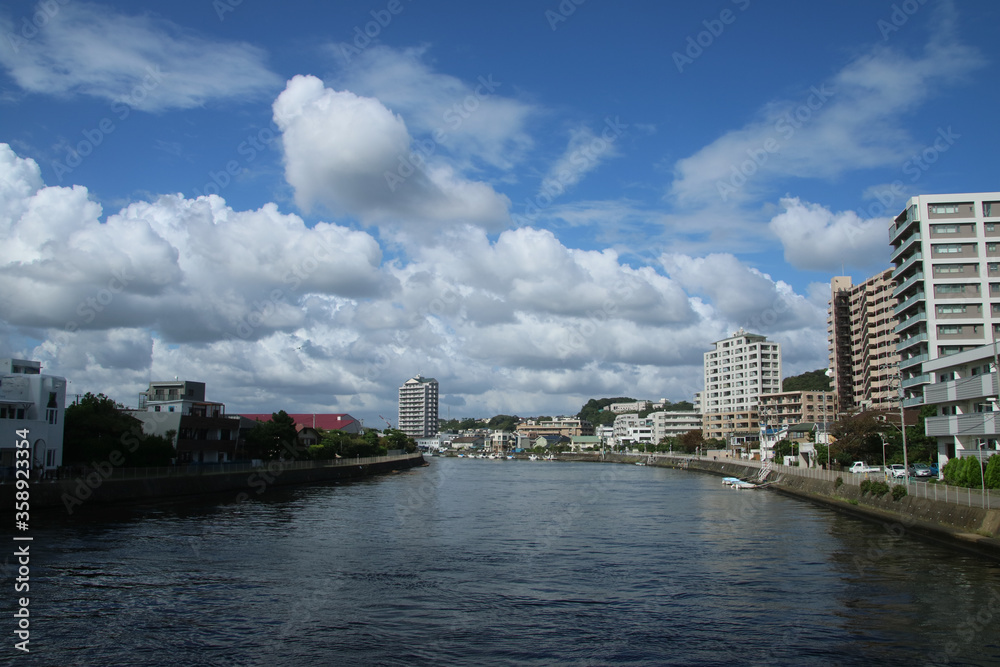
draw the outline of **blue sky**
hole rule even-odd
[[[889,265],[886,224],[912,194],[996,190],[997,4],[983,1],[793,3],[728,0],[710,3],[513,2],[483,6],[447,2],[289,3],[273,8],[247,1],[94,3],[54,0],[7,3],[0,13],[0,321],[0,354],[32,358],[71,380],[71,393],[100,390],[129,405],[150,380],[177,376],[207,382],[209,396],[236,411],[350,412],[367,420],[395,412],[396,388],[417,372],[441,381],[443,417],[572,413],[590,396],[687,399],[701,389],[701,354],[741,325],[782,343],[785,376],[826,366],[825,312],[830,277],[845,272],[860,280]]]

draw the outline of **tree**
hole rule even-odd
[[[774,450],[774,457],[776,461],[783,463],[785,456],[792,456],[795,452],[796,447],[794,443],[787,439],[783,439],[776,443]]]
[[[520,422],[520,418],[516,416],[504,415],[496,415],[490,419],[487,425],[491,430],[510,431],[514,431],[519,423]]]
[[[581,409],[576,418],[587,421],[596,426],[601,425],[612,425],[617,414],[602,409],[614,403],[627,403],[636,402],[636,399],[625,397],[617,397],[613,398],[590,399]]]
[[[806,372],[802,374],[784,379],[782,383],[782,390],[786,392],[795,391],[830,391],[832,387],[831,380],[826,374],[826,369],[817,369],[817,370]]]
[[[293,419],[283,410],[272,414],[271,422],[257,422],[246,436],[248,453],[254,458],[269,460],[281,458],[290,458],[295,459],[305,457],[308,453],[298,446],[296,426]]]
[[[691,430],[678,437],[676,446],[678,450],[687,453],[695,453],[699,447],[703,445],[703,432],[700,430]]]
[[[65,410],[63,463],[67,465],[90,464],[120,459],[122,465],[128,467],[162,466],[169,465],[176,454],[173,445],[173,432],[168,432],[167,437],[145,434],[140,420],[123,411],[124,407],[103,394],[95,395],[89,392],[76,403]]]
[[[986,487],[993,489],[1000,489],[1000,455],[995,454],[988,459],[985,473]]]
[[[868,411],[853,415],[846,415],[832,425],[831,434],[837,439],[833,450],[835,459],[842,465],[858,460],[870,463],[882,461],[882,432],[886,427],[884,421],[879,419],[883,414],[873,411]]]

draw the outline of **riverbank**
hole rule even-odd
[[[862,493],[858,485],[811,478],[786,472],[770,472],[768,489],[826,506],[847,514],[880,523],[894,534],[910,533],[978,553],[996,559],[1000,559],[1000,511],[907,495],[895,501],[890,492],[880,497]],[[761,469],[731,460],[712,460],[659,456],[606,454],[604,461],[626,463],[644,462],[648,465],[693,470],[720,476],[730,476],[745,479],[755,478]],[[591,457],[574,460],[600,460]],[[843,473],[845,478],[851,473]]]
[[[115,470],[95,470],[84,476],[66,480],[31,481],[28,492],[31,510],[60,508],[70,514],[83,505],[106,505],[154,501],[231,493],[236,500],[246,500],[263,494],[267,488],[353,479],[405,470],[426,464],[421,453],[394,456],[373,457],[356,461],[318,462],[291,462],[271,461],[256,468],[244,467],[239,470],[192,474],[164,469],[152,469],[170,472],[151,477],[118,478]],[[15,506],[17,487],[12,483],[0,485],[0,503],[11,511]]]

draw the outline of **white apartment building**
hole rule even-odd
[[[609,405],[607,409],[616,414],[621,414],[629,412],[637,412],[648,409],[651,405],[649,401],[645,400],[640,400],[640,401],[625,403],[614,403]]]
[[[951,458],[976,457],[984,460],[997,453],[1000,428],[1000,410],[994,345],[990,344],[923,363],[923,368],[932,382],[923,387],[923,403],[936,407],[936,415],[925,419],[925,433],[936,438],[938,443],[938,462],[941,467]]]
[[[17,446],[23,439],[29,442],[31,455],[30,459],[32,471],[36,472],[41,469],[52,470],[62,465],[63,456],[65,403],[67,382],[65,378],[41,373],[41,363],[36,361],[5,358],[0,360],[0,423],[3,427],[0,437],[0,465],[12,470],[15,465]]]
[[[650,413],[647,418],[652,421],[654,443],[659,443],[664,437],[678,437],[693,430],[702,430],[702,415],[698,410],[692,411],[666,411]]]
[[[655,444],[653,429],[653,420],[649,417],[640,418],[636,413],[620,414],[615,420],[613,426],[613,444],[618,445],[630,443]]]
[[[893,270],[888,269],[855,286],[849,276],[835,276],[831,282],[831,298],[828,311],[828,334],[830,371],[837,399],[837,411],[848,412],[856,408],[886,410],[898,406],[898,386],[895,379],[899,357],[896,351],[896,327],[898,323],[895,313],[897,300],[893,295],[896,285],[892,278]]]
[[[404,383],[399,389],[398,428],[409,436],[416,438],[429,437],[437,434],[438,430],[439,406],[439,384],[434,378],[427,378],[417,375]]]
[[[909,199],[905,208],[890,224],[889,233],[894,271],[896,306],[899,364],[904,407],[916,406],[923,402],[923,389],[932,379],[924,366],[926,362],[970,350],[992,341],[1000,326],[1000,192],[918,195]]]
[[[768,342],[765,336],[746,332],[741,328],[730,337],[714,343],[714,350],[704,353],[704,371],[705,387],[702,398],[704,406],[702,425],[705,438],[727,439],[734,433],[756,432],[758,428],[758,403],[761,394],[777,392],[781,390],[781,364],[780,345],[775,342]]]

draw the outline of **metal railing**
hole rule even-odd
[[[953,486],[946,484],[915,481],[911,479],[895,479],[883,472],[873,473],[852,473],[845,470],[841,471],[776,464],[771,462],[771,470],[775,473],[796,475],[802,477],[833,482],[839,477],[844,484],[858,486],[866,479],[873,481],[886,481],[891,485],[900,484],[906,487],[907,495],[966,506],[990,509],[1000,509],[1000,493],[990,489],[983,490],[979,489]],[[699,459],[686,454],[657,454],[653,456],[670,457],[676,459],[690,459],[720,463],[731,463],[759,469],[763,466],[760,460],[726,459],[713,460],[704,456]]]

